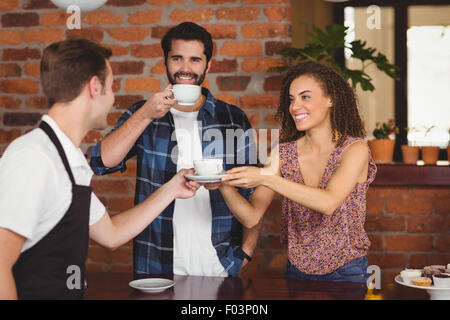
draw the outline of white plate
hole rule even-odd
[[[427,287],[423,286],[418,286],[416,285],[403,282],[403,280],[399,274],[395,278],[395,282],[402,285],[414,288],[426,290],[429,294],[431,300],[450,300],[450,288],[438,288],[431,285]]]
[[[141,279],[132,281],[128,285],[133,288],[141,291],[145,293],[156,293],[161,292],[173,286],[174,286],[175,282],[173,280],[161,278],[149,278],[145,279]]]
[[[185,176],[187,179],[194,180],[198,182],[210,182],[208,183],[215,182],[220,182],[222,177],[224,177],[228,175],[225,173],[221,174],[208,176],[200,176],[196,174],[185,174]]]

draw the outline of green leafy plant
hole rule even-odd
[[[398,127],[395,126],[395,122],[393,119],[389,119],[388,122],[378,123],[376,123],[376,127],[373,131],[373,136],[377,139],[390,139],[390,135],[393,134],[398,134]]]
[[[429,127],[424,126],[425,130],[424,137],[426,137],[431,130],[437,126],[433,125]]]
[[[419,130],[415,127],[405,127],[405,130],[407,134],[410,132],[418,132]]]
[[[414,127],[407,127],[403,128],[405,129],[406,136],[408,137],[408,134],[411,133],[419,132],[419,131],[416,127],[412,126]],[[414,140],[411,141],[411,145],[410,142],[407,138],[407,141],[408,145],[415,146],[416,146],[416,141]]]
[[[367,67],[372,64],[375,64],[377,68],[396,80],[400,79],[396,72],[400,69],[388,61],[387,57],[373,48],[367,47],[366,41],[357,40],[353,41],[348,45],[345,44],[345,38],[348,32],[349,27],[335,24],[326,27],[325,31],[313,26],[313,33],[307,33],[312,41],[303,48],[294,48],[292,47],[284,48],[279,52],[287,61],[287,65],[275,67],[270,69],[272,71],[284,72],[292,65],[302,60],[308,59],[319,62],[324,62],[334,67],[337,71],[341,73],[345,79],[350,80],[354,89],[359,84],[362,90],[367,91],[372,91],[375,89],[372,83],[372,79],[366,72]],[[339,65],[335,59],[336,52],[345,48],[350,50],[352,58],[361,60],[361,69],[351,69]]]

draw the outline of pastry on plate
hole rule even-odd
[[[427,287],[431,285],[432,281],[430,278],[426,277],[417,277],[412,279],[412,283],[417,286],[422,286]]]
[[[434,265],[432,266],[425,266],[423,270],[423,274],[422,275],[431,279],[433,275],[439,274],[442,273],[440,266]]]
[[[443,265],[432,265],[430,266],[432,270],[440,271],[441,273],[445,271],[446,267]]]

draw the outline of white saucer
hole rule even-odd
[[[161,278],[149,278],[145,279],[141,279],[132,281],[128,285],[133,288],[141,291],[145,293],[156,293],[161,292],[173,286],[174,286],[175,282],[173,280]]]
[[[194,180],[198,182],[206,182],[210,183],[215,182],[220,182],[222,177],[223,177],[227,176],[226,172],[221,174],[206,176],[200,176],[196,174],[185,174],[185,176],[187,179]]]
[[[403,282],[403,280],[399,274],[395,278],[395,282],[402,285],[414,288],[421,289],[425,289],[428,293],[430,296],[430,300],[450,300],[450,288],[438,288],[431,285],[427,287],[423,286],[418,286],[416,285]]]

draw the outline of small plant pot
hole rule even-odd
[[[435,165],[437,162],[439,155],[439,147],[437,146],[423,146],[422,149],[422,160],[423,160],[425,164]]]
[[[385,139],[377,139],[373,140],[369,140],[368,143],[371,151],[372,157],[376,163],[387,163],[392,162],[394,150],[395,142],[395,140]]]
[[[401,145],[402,156],[403,158],[403,163],[408,164],[417,164],[417,162],[419,158],[419,147],[417,146],[415,146]]]

